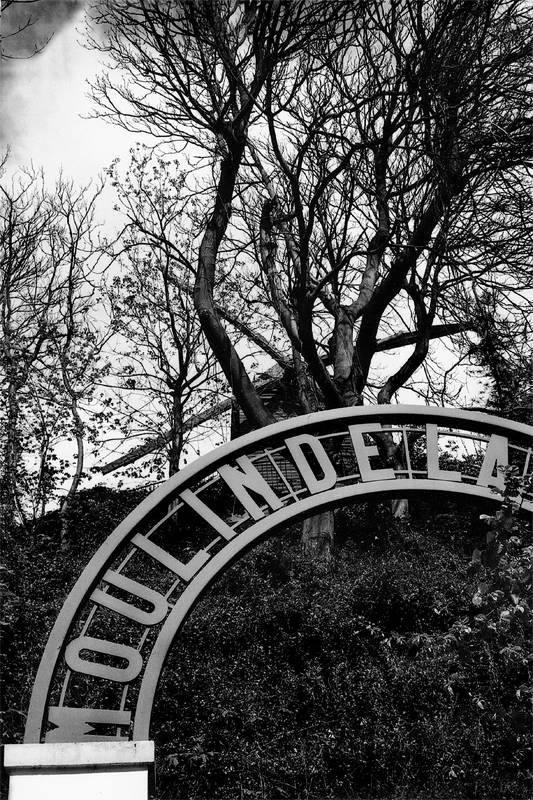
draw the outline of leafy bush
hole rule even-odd
[[[159,798],[340,798],[519,798],[528,796],[528,765],[522,756],[521,744],[509,734],[509,716],[518,713],[521,701],[515,696],[524,678],[507,670],[495,680],[487,658],[465,660],[449,632],[457,620],[471,619],[478,611],[472,604],[478,577],[467,569],[471,552],[484,536],[478,508],[448,505],[435,521],[427,504],[417,504],[411,525],[394,523],[385,506],[365,504],[338,513],[338,539],[344,542],[327,574],[316,572],[299,554],[296,531],[260,546],[230,570],[194,613],[170,657],[154,708],[160,757]]]
[[[527,668],[524,657],[527,635],[518,610],[492,634],[486,635],[496,613],[501,621],[502,599],[497,593],[498,611],[493,611],[491,596],[500,591],[515,610],[513,582],[500,585],[494,572],[479,604],[480,584],[487,583],[487,523],[478,517],[488,509],[463,503],[440,503],[438,516],[431,502],[412,502],[410,523],[394,522],[386,505],[363,503],[337,511],[337,553],[328,571],[318,571],[300,555],[297,526],[259,545],[220,579],[192,614],[170,655],[156,698],[153,720],[158,759],[157,798],[246,798],[346,798],[518,800],[528,797]],[[4,555],[7,569],[3,654],[5,702],[2,718],[5,741],[20,741],[33,678],[46,637],[68,589],[101,541],[141,498],[139,493],[94,490],[80,493],[74,512],[76,527],[70,552],[61,552],[57,546],[59,523],[55,514],[43,520],[33,545]],[[528,530],[515,521],[497,566],[507,575],[522,570]]]

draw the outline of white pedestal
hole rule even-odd
[[[148,776],[153,772],[154,752],[154,743],[150,741],[119,742],[65,743],[4,745],[4,768],[9,777],[9,800],[93,800],[148,800]]]

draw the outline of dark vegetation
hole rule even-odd
[[[530,796],[530,717],[528,710],[529,583],[523,568],[528,554],[525,523],[516,521],[500,542],[499,557],[491,562],[486,525],[478,517],[495,509],[433,498],[412,503],[410,522],[394,522],[386,505],[364,503],[337,511],[336,555],[327,569],[317,569],[301,556],[297,526],[255,548],[218,582],[191,617],[168,662],[155,702],[153,733],[158,745],[157,798],[244,798],[343,798],[519,800]],[[4,689],[3,741],[21,741],[31,687],[46,637],[68,590],[95,549],[141,497],[140,492],[91,489],[76,496],[70,550],[59,549],[60,524],[57,512],[41,519],[33,542],[4,552],[2,669]]]

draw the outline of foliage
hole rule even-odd
[[[523,742],[510,735],[509,720],[521,718],[522,698],[516,695],[525,677],[497,655],[465,662],[449,640],[454,621],[478,612],[470,603],[475,591],[474,576],[467,574],[467,552],[482,535],[475,508],[450,506],[433,522],[430,508],[415,507],[412,525],[394,523],[386,507],[369,504],[364,509],[344,510],[336,525],[347,539],[327,574],[317,573],[286,539],[266,544],[233,569],[190,620],[181,646],[172,653],[156,702],[161,748],[165,755],[159,778],[161,797],[186,797],[316,798],[331,797],[526,798],[528,761]]]
[[[533,363],[529,344],[520,336],[520,329],[525,322],[519,317],[513,320],[508,314],[499,292],[495,291],[491,293],[484,293],[478,304],[478,318],[479,342],[471,348],[470,353],[472,360],[481,366],[485,375],[485,401],[489,409],[508,418],[531,424],[533,420]]]
[[[530,540],[531,529],[513,515],[517,508],[516,498],[533,488],[533,474],[520,478],[516,467],[506,467],[505,471],[505,485],[501,509],[494,515],[481,514],[481,519],[488,529],[484,548],[474,550],[469,570],[478,580],[469,617],[459,620],[453,625],[448,638],[458,655],[458,670],[448,688],[453,695],[456,684],[465,686],[465,674],[474,663],[486,665],[490,673],[491,694],[499,699],[499,707],[490,709],[491,718],[507,728],[509,740],[515,745],[508,757],[508,765],[518,769],[531,762],[531,733],[533,721],[532,707],[533,649],[532,641],[533,627],[532,591],[533,547]],[[487,700],[477,696],[476,703],[483,712],[487,712]]]

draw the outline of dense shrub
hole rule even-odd
[[[328,573],[317,572],[299,556],[297,533],[263,544],[233,568],[197,609],[171,655],[157,697],[155,714],[160,756],[158,791],[161,798],[327,798],[518,798],[528,796],[528,762],[509,729],[509,718],[521,705],[511,697],[524,677],[509,671],[507,661],[494,651],[465,661],[449,633],[454,623],[475,614],[476,577],[467,567],[473,549],[485,535],[478,521],[479,509],[448,506],[436,521],[427,515],[427,506],[418,505],[411,525],[393,523],[385,506],[367,504],[338,513],[342,544]]]
[[[475,636],[481,611],[477,597],[481,573],[472,567],[472,554],[486,548],[486,528],[478,516],[487,508],[441,502],[436,517],[433,503],[413,502],[410,523],[394,523],[385,504],[363,503],[337,511],[337,551],[328,571],[317,570],[300,556],[297,526],[258,546],[224,575],[197,607],[171,653],[156,698],[153,721],[158,757],[157,798],[247,798],[358,798],[516,800],[528,797],[527,664],[509,654],[509,647],[525,645],[525,632],[505,625],[505,648],[500,637]],[[70,552],[58,551],[58,520],[54,514],[43,520],[32,546],[5,553],[8,580],[4,616],[4,741],[20,741],[33,678],[48,631],[70,586],[101,541],[141,498],[139,493],[95,490],[80,493],[74,513],[76,524]],[[511,533],[527,544],[524,527]]]

